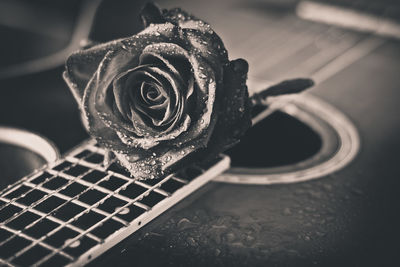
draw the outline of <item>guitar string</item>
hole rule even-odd
[[[94,224],[83,232],[78,235],[75,237],[68,240],[68,242],[65,242],[64,245],[47,255],[35,264],[39,265],[45,262],[60,251],[61,251],[73,243],[80,238],[104,223],[105,222],[112,218],[117,214],[121,212],[123,209],[135,204],[135,202],[139,201],[144,197],[150,194],[150,192],[154,191],[155,188],[160,186],[163,183],[172,178],[173,174],[166,176],[163,180],[153,186],[149,189],[130,201],[122,206],[115,209],[115,211],[108,216]],[[105,196],[101,201],[104,201],[110,197],[115,195],[119,193],[119,191],[123,190],[123,187],[119,187],[113,194]],[[92,207],[97,207],[100,203],[96,203],[91,206]]]
[[[76,166],[80,162],[75,162],[75,164],[71,163],[71,165],[61,170],[50,173],[47,171],[62,164],[69,161],[66,161],[64,157],[62,160],[57,162],[53,167],[46,169],[47,173],[51,174],[51,176],[43,181],[37,184],[33,187],[27,185],[30,189],[22,194],[12,199],[7,202],[8,205],[0,208],[0,212],[4,208],[13,204],[31,192],[37,189],[46,183],[47,183],[55,179],[53,178],[59,177],[59,173],[62,171],[66,171]],[[35,175],[26,180],[21,184],[16,187],[15,189],[4,193],[1,197],[7,198],[6,196],[11,193],[15,192],[16,190],[24,185],[28,182],[33,180],[39,177],[46,172],[42,172]],[[74,182],[79,182],[75,180],[68,179],[68,183],[52,191],[58,192],[64,189]],[[30,208],[48,199],[52,195],[47,195],[35,202],[29,205]],[[15,218],[15,216],[10,218],[0,223],[0,225],[6,224],[10,219]],[[97,151],[95,148],[91,153],[96,153]],[[13,215],[18,215],[22,213],[24,210],[20,212]]]
[[[74,198],[70,198],[66,196],[65,195],[64,200],[68,200],[59,206],[57,208],[46,214],[40,218],[24,228],[22,231],[27,229],[36,224],[35,222],[39,222],[45,218],[48,218],[57,223],[62,223],[64,222],[56,218],[54,218],[49,214],[61,208],[74,200]],[[21,212],[14,214],[14,215],[10,220],[10,218],[5,222],[1,224],[6,224],[7,222],[12,220],[12,218],[18,217],[21,213],[27,210],[37,213],[37,210],[33,209],[32,208],[32,207],[37,205],[42,202],[54,195],[55,194],[49,194],[28,206],[22,205],[18,203],[14,203],[14,205],[24,206],[24,208]],[[57,192],[64,189],[77,180],[78,176],[74,179],[69,179],[69,182],[65,185],[61,187],[56,190]],[[4,241],[0,243],[0,245],[11,239],[15,237],[15,234]],[[83,176],[91,172],[93,170],[90,170],[86,172],[81,175]],[[98,241],[96,237],[91,235],[91,238],[95,240]],[[73,230],[80,230],[77,228],[75,226]],[[74,166],[74,164],[67,169],[64,169],[64,171]],[[34,179],[38,176],[35,176],[31,179]],[[48,182],[46,181],[42,183],[41,184]],[[107,176],[103,177],[106,178]],[[36,187],[37,188],[40,184]]]
[[[81,235],[84,235],[97,227],[120,212],[120,211],[129,206],[140,200],[143,196],[147,195],[162,184],[166,182],[166,181],[170,179],[174,179],[175,174],[177,173],[172,173],[156,184],[152,186],[149,190],[145,192],[140,196],[137,197],[133,199],[128,203],[116,209],[113,213],[109,215],[109,217],[103,219],[92,226],[83,233],[82,233],[78,236],[73,238],[67,243],[66,243],[56,251],[53,252],[45,257],[41,260],[36,263],[38,265],[42,264],[44,262],[55,254],[71,244],[80,238]],[[122,189],[120,188],[116,190],[115,194],[119,192]],[[208,170],[212,170],[214,166],[209,166]],[[204,169],[201,169],[201,173],[200,175],[205,172]],[[140,224],[142,222],[139,222],[139,226]],[[162,201],[161,199],[159,202]]]
[[[76,199],[81,195],[91,189],[91,187],[89,187],[74,197],[69,199],[67,198],[69,197],[64,197],[65,201],[66,199],[67,201],[50,212],[52,213],[57,210],[69,203]],[[76,180],[80,177],[82,177],[91,172],[93,170],[90,170],[71,180],[69,184],[70,184]],[[48,233],[43,237],[43,239],[50,235],[57,230],[61,228],[61,226],[59,226],[59,227]],[[101,242],[101,239],[99,239],[91,234],[90,234],[89,238],[90,237],[98,242]],[[104,177],[100,180],[97,182],[99,183],[104,180],[112,174],[109,174]],[[39,221],[47,217],[53,217],[49,215],[51,214],[49,213],[44,216],[37,221]],[[68,184],[58,189],[57,191],[63,190],[64,188],[68,186]],[[78,232],[82,232],[83,230],[76,227],[74,227],[75,229],[73,230],[78,230]],[[76,219],[80,217],[78,213],[74,218]],[[46,196],[48,197],[52,196],[55,194],[50,194]],[[30,227],[36,224],[35,223],[31,223]],[[63,221],[59,220],[58,219],[58,223],[60,222],[65,223]],[[67,221],[67,227],[70,226]],[[85,207],[79,204],[78,204],[79,206],[83,207]],[[86,210],[85,208],[83,212],[86,212],[87,208]],[[38,204],[35,201],[34,205]],[[26,229],[29,228],[29,227],[26,227]],[[37,210],[32,209],[35,211]],[[26,208],[29,209],[29,207]]]
[[[100,205],[101,202],[103,202],[110,197],[110,196],[115,195],[121,190],[125,188],[128,184],[125,184],[125,185],[119,188],[118,190],[112,193],[112,194],[105,197],[93,205],[91,206],[89,210],[84,210],[81,214],[77,214],[74,218],[76,219],[80,217],[80,215],[84,214],[93,209],[93,207]],[[166,178],[154,186],[152,187],[147,191],[138,196],[138,198],[142,198],[144,196],[150,192],[148,191],[158,191],[153,187],[156,187],[160,185],[168,180],[167,177]],[[25,251],[29,249],[29,247],[23,251],[19,253],[18,254],[17,256],[21,254]],[[112,218],[114,217],[110,215],[106,218]],[[70,223],[70,221],[74,221],[72,219],[65,223]],[[134,182],[132,178],[131,180],[132,184]],[[52,231],[55,232],[56,232],[57,228]],[[82,232],[79,236],[79,237],[83,235]],[[65,248],[66,247],[69,245],[65,244]],[[51,233],[47,234],[49,235],[53,234]],[[38,243],[39,240],[34,243]],[[36,245],[34,244],[30,245],[32,246]],[[72,242],[73,241],[69,242],[72,243]],[[129,202],[130,203],[133,201]]]
[[[14,190],[9,190],[9,188],[6,188],[6,190],[2,191],[0,195],[4,197],[5,196],[17,190],[24,185],[24,183],[28,180],[32,181],[33,180],[39,177],[45,173],[44,171],[42,172],[34,173],[34,175],[29,175],[25,178],[27,179],[22,179],[23,181],[17,185],[15,185],[12,189]],[[42,182],[37,184],[34,188],[31,188],[27,191],[17,197],[10,200],[7,204],[11,204],[24,197],[29,193],[33,191],[37,186],[42,185],[54,179],[59,174],[52,174],[50,177],[46,178],[46,180]],[[55,162],[56,163],[51,164],[51,168],[56,167],[61,164],[65,163],[65,159],[64,158],[60,160]],[[97,154],[98,150],[95,146],[94,150],[92,147],[88,147],[90,151],[92,148],[91,152]],[[74,166],[71,165],[59,171],[59,172],[68,170]],[[0,211],[9,205],[5,206],[0,207]],[[45,169],[48,169],[47,165]],[[82,152],[77,152],[80,153]],[[1,222],[0,225],[2,224]]]
[[[318,25],[321,27],[327,27],[325,31],[318,35],[314,36],[309,44],[310,45],[315,42],[316,38],[324,39],[324,36],[328,36],[328,39],[331,31],[334,30],[342,30],[339,26],[331,25],[327,26],[323,24],[310,22],[310,23]],[[337,43],[330,42],[331,46],[330,48],[321,50],[310,58],[318,58],[318,56],[322,58],[326,56],[325,52],[336,48]],[[268,47],[264,49],[250,49],[247,51],[257,51],[249,57],[255,57],[260,59],[263,58],[260,54],[265,55]],[[266,60],[266,69],[260,68],[258,67],[254,69],[259,70],[258,74],[265,71],[269,69],[273,69],[274,67],[272,63],[268,60]],[[344,31],[353,35],[357,35],[358,41],[368,34],[351,31],[345,28]],[[290,39],[283,43],[283,47],[284,46],[293,41]],[[385,17],[387,10],[383,10],[380,16]],[[265,38],[261,35],[262,39],[257,42],[263,44]],[[342,53],[346,53],[344,52],[351,47],[348,47],[343,50],[345,51],[339,51]],[[298,65],[292,63],[292,66],[298,68]],[[341,39],[342,40],[347,36],[343,35]],[[312,74],[310,73],[303,73],[303,75]],[[291,57],[287,57],[282,60],[284,60]],[[321,65],[321,61],[317,64]],[[282,76],[285,72],[282,72],[281,74]],[[314,61],[320,61],[315,59],[314,59]],[[329,62],[322,62],[328,64]],[[286,74],[288,70],[286,67]],[[254,66],[253,62],[250,63]],[[320,68],[323,66],[319,66]]]
[[[33,203],[28,207],[16,214],[2,224],[5,224],[22,213],[26,210],[28,210],[39,203],[43,201],[51,196],[56,196],[61,198],[65,200],[69,200],[69,198],[57,193],[61,190],[65,189],[65,188],[76,180],[71,180],[71,178],[60,172],[55,172],[55,176],[63,177],[67,178],[70,182],[56,190],[52,192],[40,186],[36,186],[36,188],[48,193],[46,197],[41,199],[38,201]],[[79,180],[80,183],[89,187],[74,198],[78,198],[82,194],[93,188],[103,192],[103,193],[110,194],[112,191],[104,189],[105,188],[95,186],[99,183],[106,180],[112,174],[106,176],[94,184],[88,183],[83,180]],[[77,200],[71,199],[73,203],[77,204],[82,207],[87,207],[86,203],[78,202],[75,201]],[[36,224],[34,223],[40,221],[44,218],[39,218],[38,220],[33,222],[29,225],[24,228],[23,230],[27,229]],[[163,194],[167,196],[167,193],[161,189],[157,189],[153,191]],[[118,195],[119,199],[123,199],[125,201],[129,201],[132,200],[121,195]],[[145,188],[150,186],[146,185],[146,184],[135,182]],[[119,221],[126,225],[126,222],[121,220],[116,216],[117,221]],[[66,201],[63,205],[59,206],[56,210],[67,204],[70,201]],[[133,179],[128,179],[122,176],[127,182]],[[100,213],[105,213],[101,210],[94,210]],[[142,204],[141,207],[145,209],[149,209]],[[27,186],[32,186],[32,184],[28,182]],[[84,176],[91,171],[87,171],[89,172],[82,174]],[[3,243],[9,240],[9,238],[1,243]],[[74,166],[73,164],[70,168]],[[87,167],[92,167],[91,165]],[[35,176],[33,179],[37,178]],[[75,153],[79,154],[80,152]],[[76,163],[80,161],[78,160]]]

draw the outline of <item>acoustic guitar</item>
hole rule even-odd
[[[41,266],[82,265],[90,262],[88,266],[160,266],[395,266],[397,261],[399,192],[398,159],[400,122],[397,115],[400,79],[398,73],[400,63],[399,42],[395,31],[374,30],[360,18],[378,19],[382,24],[397,29],[393,19],[382,19],[382,14],[359,12],[352,7],[304,1],[294,3],[223,1],[213,3],[178,2],[160,2],[163,7],[180,6],[207,20],[225,41],[231,58],[242,57],[250,62],[249,87],[252,93],[282,79],[301,76],[312,77],[318,85],[305,94],[287,98],[279,98],[267,109],[256,110],[253,119],[254,125],[238,145],[207,166],[195,165],[161,179],[140,181],[131,178],[114,163],[107,169],[101,165],[104,151],[88,138],[80,124],[78,111],[68,90],[61,79],[62,66],[3,78],[0,82],[0,124],[28,129],[45,136],[54,142],[63,155],[58,161],[51,163],[4,188],[0,194],[0,256],[2,265],[25,266],[36,264]],[[326,19],[333,7],[335,14],[347,14],[342,21],[351,21],[344,26]],[[355,18],[364,26],[356,28],[351,22]],[[395,6],[385,14],[394,13]],[[126,23],[130,18],[119,18]]]

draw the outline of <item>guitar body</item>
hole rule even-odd
[[[400,66],[399,40],[383,38],[381,43],[361,57],[321,80],[308,93],[334,106],[348,117],[356,127],[360,140],[360,148],[354,160],[335,172],[301,183],[267,185],[259,184],[232,184],[220,182],[210,182],[93,261],[89,266],[131,266],[135,265],[152,266],[367,266],[395,266],[398,260],[399,220],[399,179],[400,121],[398,117],[398,108],[400,77],[398,73]],[[81,125],[77,107],[61,76],[63,66],[54,69],[21,77],[0,80],[0,124],[28,129],[46,136],[64,153],[88,137]],[[273,162],[273,154],[280,152],[279,147],[259,152],[257,158],[272,158],[264,167],[282,167],[293,162]],[[285,132],[287,126],[277,123],[271,115],[264,122],[259,130],[268,136],[271,126]],[[248,149],[240,156],[245,157],[255,151],[266,139],[244,140]],[[297,136],[295,132],[284,137],[296,139],[300,143],[314,144],[308,135]],[[207,17],[206,8],[196,10],[194,5],[185,8],[191,10],[200,17]],[[246,58],[245,50],[236,49],[232,54]],[[235,167],[258,168],[261,166],[244,166],[239,158]],[[233,34],[228,31],[222,37],[231,36],[228,46],[235,42]],[[215,12],[208,15],[213,26],[216,22]],[[296,151],[286,146],[284,152],[292,156]],[[251,84],[256,85],[260,79],[253,79]],[[286,140],[277,140],[284,147]],[[294,163],[302,161],[295,158]],[[3,184],[15,182],[10,180]],[[268,61],[268,55],[263,60]]]
[[[312,93],[337,107],[351,118],[358,129],[361,141],[361,148],[356,158],[343,169],[311,181],[292,184],[270,185],[249,185],[212,182],[176,206],[97,260],[91,266],[115,264],[127,266],[139,261],[142,265],[193,266],[396,266],[399,232],[399,190],[400,186],[397,154],[400,148],[400,125],[397,101],[400,97],[398,71],[400,64],[399,43],[392,41],[342,71],[324,83],[312,89]],[[253,140],[255,149],[261,140]],[[268,157],[260,153],[259,157]]]

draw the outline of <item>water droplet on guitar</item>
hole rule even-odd
[[[80,242],[81,241],[77,240],[68,245],[70,248],[76,248],[80,246]],[[72,239],[67,239],[64,244],[66,245],[67,244],[72,241],[70,240]]]
[[[125,207],[121,209],[118,213],[119,214],[124,215],[129,213],[130,211],[131,210],[127,207]],[[117,207],[116,210],[117,210],[121,207]]]

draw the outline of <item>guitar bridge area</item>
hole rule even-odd
[[[63,265],[80,266],[94,259],[153,219],[217,175],[229,168],[229,158],[224,155],[202,167],[193,165],[174,173],[158,179],[139,180],[132,177],[114,162],[106,168],[102,166],[105,151],[97,146],[94,141],[90,140],[77,147],[64,158],[31,175],[27,176],[0,192],[0,264],[8,266],[59,266]]]

